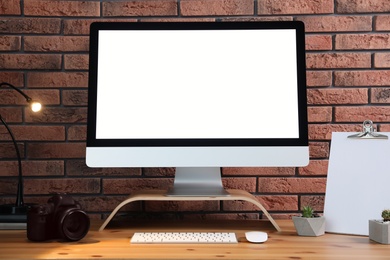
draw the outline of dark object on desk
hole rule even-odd
[[[5,127],[11,138],[15,148],[16,154],[18,161],[18,176],[17,193],[16,200],[15,204],[0,205],[0,229],[21,229],[25,228],[26,219],[26,215],[28,210],[31,205],[25,204],[23,200],[23,179],[20,152],[14,136],[11,130],[1,115],[0,116],[0,120]],[[0,87],[7,86],[11,88],[16,91],[24,97],[29,104],[33,112],[37,112],[41,110],[41,105],[39,102],[35,102],[27,95],[19,89],[12,85],[5,82],[0,83]]]
[[[42,241],[57,238],[70,241],[76,241],[82,239],[88,232],[90,225],[90,220],[86,213],[81,208],[80,204],[68,195],[64,194],[57,194],[49,199],[47,204],[36,205],[31,207],[27,215],[27,238],[32,241]]]

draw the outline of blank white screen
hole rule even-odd
[[[137,31],[105,30],[99,32],[98,61],[98,80],[96,130],[96,139],[211,138],[299,138],[296,47],[295,30],[187,30]]]

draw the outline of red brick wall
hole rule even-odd
[[[390,0],[179,0],[99,1],[0,0],[0,81],[10,82],[34,98],[39,98],[46,107],[39,115],[34,115],[25,108],[24,100],[14,91],[4,88],[0,89],[0,112],[12,128],[22,152],[25,181],[25,201],[30,202],[45,202],[51,192],[69,192],[82,203],[86,210],[95,217],[100,217],[111,210],[129,193],[142,188],[167,188],[172,182],[173,169],[88,169],[84,163],[87,110],[88,42],[89,24],[97,20],[117,20],[133,22],[162,21],[215,21],[248,20],[252,21],[273,20],[300,20],[305,22],[307,33],[307,73],[309,116],[309,130],[311,163],[305,168],[227,168],[223,170],[225,187],[244,189],[254,194],[277,219],[295,214],[302,205],[311,204],[319,211],[323,210],[331,131],[360,131],[362,122],[366,119],[374,120],[379,131],[390,131],[390,32]],[[152,217],[163,211],[168,217],[179,213],[186,218],[206,217],[233,218],[257,218],[261,215],[251,204],[239,202],[185,202],[179,203],[134,203],[126,208],[130,211],[156,212]],[[14,158],[14,150],[5,129],[0,127],[0,203],[13,202],[16,189],[17,164]]]

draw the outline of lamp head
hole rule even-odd
[[[30,103],[30,109],[34,112],[38,112],[40,111],[42,107],[41,103],[40,103],[36,101],[32,101],[28,102]]]

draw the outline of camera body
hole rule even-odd
[[[52,239],[59,239],[71,241],[76,241],[82,239],[88,232],[90,225],[90,220],[88,216],[81,208],[80,204],[71,197],[65,194],[56,194],[48,200],[48,204],[35,205],[30,208],[27,214],[27,238],[32,241],[42,241]]]

